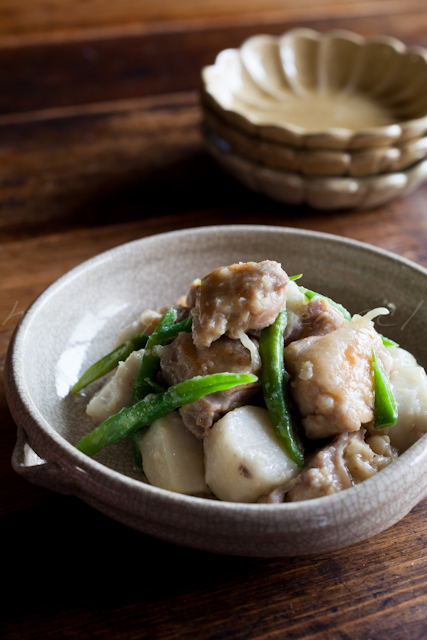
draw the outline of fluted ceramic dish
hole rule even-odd
[[[425,135],[427,128],[427,54],[424,48],[408,48],[400,41],[386,36],[366,39],[349,31],[337,30],[322,34],[310,29],[294,29],[279,37],[264,35],[253,36],[244,42],[239,49],[228,49],[221,52],[213,65],[204,68],[202,72],[202,100],[232,126],[268,141],[284,143],[299,147],[342,149],[356,149],[391,145]]]
[[[84,413],[87,398],[70,395],[69,389],[86,367],[110,350],[120,329],[138,316],[141,310],[169,303],[187,291],[190,282],[217,267],[235,262],[268,259],[279,261],[290,274],[304,273],[303,284],[338,300],[353,313],[389,303],[395,305],[395,314],[389,319],[390,327],[381,326],[381,331],[414,353],[424,368],[427,364],[427,305],[420,304],[420,297],[427,286],[427,270],[402,258],[358,242],[314,232],[275,227],[245,225],[202,228],[172,232],[139,240],[116,248],[87,261],[59,279],[40,296],[21,319],[8,350],[6,366],[6,387],[8,402],[19,431],[12,462],[15,470],[28,480],[60,492],[76,495],[100,511],[142,532],[173,543],[219,553],[254,556],[304,555],[336,549],[361,541],[393,525],[427,494],[427,436],[423,437],[392,464],[368,480],[341,493],[309,501],[276,505],[229,503],[180,495],[145,484],[143,476],[134,470],[127,440],[111,445],[90,459],[74,447],[80,438],[94,426]]]
[[[221,168],[246,187],[282,203],[294,205],[306,204],[314,209],[325,210],[360,210],[374,208],[385,204],[397,197],[405,196],[418,187],[427,177],[427,159],[421,160],[403,171],[361,177],[323,176],[325,177],[307,176],[298,172],[275,169],[249,160],[235,153],[228,143],[213,132],[204,131],[205,146]]]
[[[222,148],[228,148],[238,156],[268,168],[300,173],[305,176],[339,176],[362,177],[386,173],[395,173],[409,168],[427,157],[427,135],[396,143],[392,145],[358,149],[330,149],[299,147],[272,141],[251,135],[242,130],[230,125],[214,111],[205,105],[204,110],[204,126],[206,134],[212,139],[220,139]]]

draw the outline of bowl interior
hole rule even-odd
[[[275,227],[253,226],[228,226],[179,231],[152,237],[121,246],[85,263],[60,279],[41,296],[23,320],[15,358],[21,370],[13,372],[20,379],[21,395],[47,429],[51,428],[73,445],[86,433],[94,428],[94,424],[85,414],[85,406],[97,383],[82,396],[76,397],[69,392],[71,386],[88,366],[112,349],[120,329],[138,317],[143,310],[174,302],[181,294],[186,293],[191,282],[217,267],[241,261],[278,260],[289,275],[304,273],[300,283],[340,302],[353,313],[361,313],[378,306],[389,305],[392,312],[389,316],[378,319],[378,330],[415,354],[421,365],[427,367],[427,306],[421,297],[427,283],[425,270],[401,259],[359,243],[317,233]],[[131,477],[142,479],[133,468],[132,457],[127,441],[108,447],[95,456],[97,460],[108,467]]]

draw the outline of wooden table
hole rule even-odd
[[[369,242],[427,266],[427,184],[409,196],[374,211],[321,213],[304,208],[287,207],[250,193],[222,173],[203,150],[199,129],[198,91],[200,67],[213,61],[218,50],[236,45],[256,32],[279,34],[294,26],[309,26],[323,31],[340,26],[365,35],[390,34],[412,45],[427,46],[427,10],[424,0],[338,1],[320,4],[313,1],[265,2],[171,3],[133,3],[63,2],[47,4],[5,0],[0,9],[0,318],[1,525],[7,596],[0,623],[1,638],[85,638],[250,640],[261,639],[412,640],[427,637],[427,500],[423,501],[403,521],[373,539],[338,552],[302,558],[262,559],[217,556],[177,547],[152,539],[106,518],[77,499],[56,494],[27,483],[13,472],[9,463],[17,432],[6,403],[3,385],[4,360],[9,340],[19,317],[41,291],[69,269],[97,253],[133,239],[173,229],[202,225],[257,222],[325,231]]]

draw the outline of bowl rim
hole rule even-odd
[[[216,225],[182,229],[144,237],[116,246],[88,259],[67,272],[52,283],[34,300],[20,320],[14,332],[7,351],[5,384],[7,401],[13,417],[28,436],[42,432],[45,439],[50,443],[54,457],[66,453],[66,469],[83,474],[97,485],[112,489],[117,505],[121,506],[121,495],[124,490],[134,498],[133,502],[143,499],[160,501],[165,506],[181,506],[194,515],[204,513],[220,513],[229,518],[238,513],[249,517],[254,513],[266,524],[276,522],[280,514],[286,515],[295,511],[313,517],[313,512],[331,504],[345,505],[349,491],[363,495],[368,493],[374,482],[383,485],[393,476],[398,466],[414,466],[427,455],[427,435],[422,437],[390,465],[371,478],[342,492],[301,502],[276,504],[255,504],[227,502],[180,494],[156,487],[134,479],[104,465],[79,451],[53,428],[41,414],[25,387],[19,380],[19,373],[22,369],[21,355],[26,336],[34,317],[50,297],[86,270],[110,260],[134,246],[189,234],[203,234],[209,231],[238,233],[243,230],[251,232],[290,235],[300,235],[341,244],[346,244],[397,262],[427,277],[427,269],[415,262],[386,250],[358,240],[324,232],[274,225],[233,225]]]
[[[258,124],[248,115],[241,114],[238,110],[224,108],[209,90],[206,76],[209,71],[219,65],[224,55],[229,52],[239,52],[251,42],[259,38],[267,38],[275,42],[297,36],[309,38],[318,42],[333,38],[342,38],[361,46],[368,44],[383,44],[394,50],[397,54],[405,57],[415,55],[424,59],[427,66],[427,49],[420,46],[408,46],[396,38],[389,35],[363,36],[349,30],[337,28],[324,32],[305,27],[295,27],[278,36],[264,33],[255,34],[246,39],[236,48],[227,48],[218,53],[213,64],[203,66],[201,73],[201,102],[205,102],[228,122],[251,134],[270,141],[283,142],[299,147],[315,147],[341,149],[357,149],[369,147],[390,145],[423,135],[427,132],[427,115],[381,126],[369,127],[358,130],[336,127],[324,129],[314,132],[309,132],[302,127],[291,123],[283,124],[270,123]]]

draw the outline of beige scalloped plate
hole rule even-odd
[[[338,494],[306,502],[275,505],[237,504],[184,496],[149,486],[132,466],[132,456],[127,441],[111,445],[91,459],[77,450],[75,444],[93,425],[84,413],[87,398],[70,396],[69,389],[86,367],[110,350],[120,329],[145,309],[167,304],[186,291],[192,280],[219,266],[241,261],[270,259],[279,261],[290,274],[304,273],[304,284],[342,302],[353,313],[389,303],[395,305],[396,312],[380,330],[414,353],[423,366],[427,366],[427,306],[420,297],[427,287],[427,270],[402,258],[361,243],[321,233],[276,227],[243,225],[189,229],[146,238],[115,248],[87,261],[57,280],[34,302],[19,323],[8,350],[6,366],[6,390],[9,406],[19,431],[12,461],[15,471],[30,481],[62,493],[75,495],[107,515],[142,532],[176,544],[219,553],[252,556],[304,555],[338,549],[366,539],[397,523],[427,494],[427,435],[422,438],[390,466],[363,483]]]
[[[310,29],[294,29],[279,37],[261,34],[249,38],[237,49],[226,49],[217,56],[215,63],[202,69],[202,100],[232,126],[264,139],[300,147],[340,149],[356,149],[391,145],[424,135],[427,130],[427,94],[424,89],[427,82],[427,50],[420,47],[410,49],[397,39],[385,36],[366,39],[352,32],[341,30],[319,33]]]

